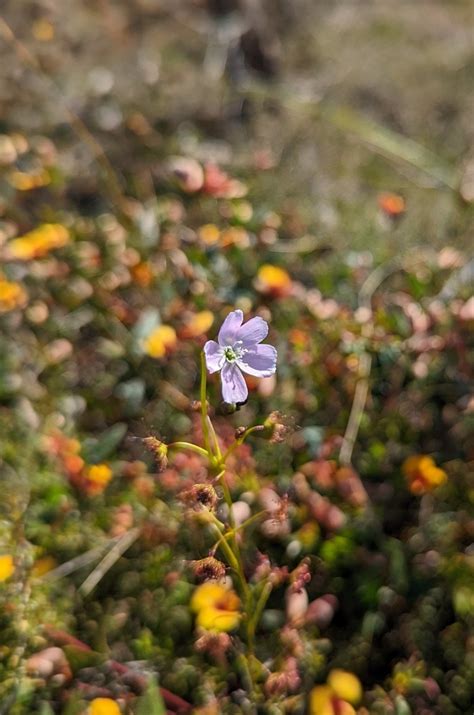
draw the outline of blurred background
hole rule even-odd
[[[164,713],[304,715],[472,715],[474,678],[473,423],[472,339],[474,320],[472,240],[474,190],[472,5],[466,0],[340,0],[2,0],[0,20],[0,715],[160,715]],[[196,482],[210,479],[201,455],[186,452],[156,463],[141,439],[203,441],[194,401],[199,395],[199,351],[233,309],[264,318],[279,354],[277,376],[248,380],[250,400],[236,410],[223,407],[218,375],[208,377],[209,406],[222,446],[231,446],[237,428],[265,424],[229,460],[226,478],[239,512],[251,520],[241,544],[246,576],[256,593],[274,578],[256,633],[256,657],[245,662],[245,635],[234,606],[229,627],[216,634],[199,630],[191,599],[198,590],[195,562],[207,557],[216,543],[188,498]],[[295,606],[291,588],[296,580],[303,595]],[[256,690],[249,696],[249,666]]]
[[[373,224],[374,198],[380,191],[410,192],[410,212],[401,231],[390,237],[391,252],[417,242],[440,246],[447,236],[466,246],[468,225],[457,191],[472,200],[472,73],[473,69],[472,8],[465,0],[406,2],[327,2],[315,0],[214,0],[82,2],[37,2],[4,0],[2,14],[25,49],[13,46],[2,28],[0,92],[2,122],[36,133],[48,132],[59,144],[61,167],[74,166],[75,182],[88,184],[97,173],[85,143],[70,130],[68,110],[80,116],[108,154],[117,173],[123,177],[133,173],[134,189],[146,198],[153,189],[148,177],[164,154],[183,153],[244,168],[256,167],[251,185],[255,196],[286,207],[296,200],[305,222],[323,239],[344,248],[388,243]]]

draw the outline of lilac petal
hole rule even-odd
[[[231,404],[236,403],[241,403],[245,402],[248,396],[248,389],[244,378],[240,370],[236,364],[225,363],[221,371],[222,393],[224,402]]]
[[[221,346],[232,346],[236,340],[236,335],[243,321],[243,314],[241,310],[236,310],[229,313],[225,319],[220,329],[218,336],[218,341]]]
[[[204,350],[207,369],[208,369],[209,373],[213,373],[221,369],[224,363],[225,359],[222,347],[216,342],[212,340],[208,340],[204,346]]]
[[[236,339],[242,341],[244,348],[252,347],[266,338],[268,334],[268,325],[264,319],[260,317],[254,317],[241,326],[237,332]]]
[[[267,377],[275,373],[277,360],[277,351],[273,346],[265,344],[260,346],[260,344],[249,350],[241,357],[237,361],[238,366],[246,373],[258,377]]]

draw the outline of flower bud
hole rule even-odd
[[[192,561],[191,563],[196,579],[201,582],[211,580],[220,580],[224,578],[226,574],[226,568],[224,564],[213,557],[211,556],[198,560]]]
[[[305,617],[305,622],[317,625],[320,628],[324,628],[328,626],[333,619],[338,602],[336,596],[329,594],[316,599],[309,604]]]
[[[189,489],[181,493],[181,498],[190,506],[194,508],[205,508],[212,512],[215,511],[218,501],[218,497],[214,488],[211,484],[199,483],[194,485]]]
[[[291,586],[286,592],[286,612],[287,620],[293,625],[297,626],[302,624],[305,615],[308,607],[308,600],[309,602],[307,591],[303,588],[295,592]]]
[[[145,445],[149,451],[153,454],[158,472],[162,472],[167,468],[168,464],[168,448],[166,444],[162,442],[154,436],[148,436],[142,440]]]

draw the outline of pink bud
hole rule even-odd
[[[338,603],[337,597],[331,594],[327,594],[311,602],[309,605],[306,613],[305,622],[317,625],[321,629],[327,627],[333,619]]]
[[[295,626],[302,625],[304,617],[308,608],[308,601],[309,603],[308,595],[305,589],[302,589],[298,591],[293,591],[290,586],[286,593],[286,612],[287,620]]]

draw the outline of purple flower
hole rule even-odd
[[[222,393],[223,399],[226,403],[242,403],[246,401],[248,394],[248,389],[241,371],[256,377],[268,377],[276,372],[277,352],[273,346],[260,344],[266,337],[268,333],[268,325],[261,317],[255,317],[243,324],[243,314],[240,309],[229,313],[221,326],[218,336],[218,342],[212,340],[205,343],[204,350],[208,371],[212,373],[221,370]]]

